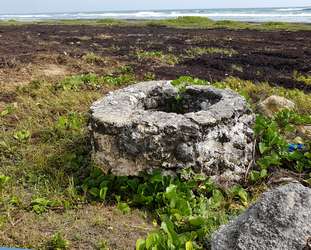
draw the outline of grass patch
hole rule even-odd
[[[237,21],[225,20],[218,21],[214,21],[206,17],[186,16],[184,17],[179,17],[170,19],[158,20],[122,20],[110,18],[102,19],[94,19],[58,20],[30,21],[15,21],[17,20],[0,21],[0,25],[17,25],[34,24],[51,25],[55,24],[68,25],[106,25],[133,26],[164,26],[180,28],[205,28],[212,29],[216,28],[233,29],[250,29],[271,31],[274,30],[278,30],[297,31],[302,30],[311,31],[311,25],[309,24],[296,23],[276,22],[254,23],[250,23]]]
[[[155,62],[158,62],[163,64],[174,65],[178,63],[178,59],[175,55],[171,54],[165,54],[161,51],[150,51],[138,50],[135,52],[135,56],[136,56],[138,60],[151,60]]]
[[[300,72],[294,71],[294,75],[293,78],[298,81],[302,82],[307,85],[311,85],[311,75],[305,75],[298,73]]]
[[[291,100],[296,104],[296,111],[301,114],[311,115],[311,94],[305,93],[297,89],[288,89],[281,87],[274,87],[267,83],[253,83],[253,82],[232,77],[229,77],[223,81],[214,83],[213,85],[220,88],[229,88],[241,94],[252,104],[254,109],[256,110],[256,104],[260,101],[272,95],[277,95],[282,96]]]
[[[122,20],[118,19],[109,18],[106,18],[97,20],[96,21],[97,24],[106,25],[116,25],[125,24],[126,22]]]
[[[179,90],[177,91],[180,92],[184,92],[187,86],[194,85],[206,85],[211,84],[208,81],[197,78],[195,78],[188,76],[182,76],[172,81],[172,85]]]
[[[221,21],[216,21],[214,24],[215,27],[219,28],[223,28],[238,29],[246,29],[251,27],[254,28],[258,28],[248,23],[238,22],[240,21],[224,20],[219,20]]]
[[[305,30],[311,30],[311,25],[307,24],[303,24],[280,22],[253,23],[228,20],[214,21],[206,17],[186,16],[188,17],[180,17],[171,19],[151,21],[138,21],[137,23],[150,25],[151,26],[165,26],[181,28],[210,28],[210,29],[214,28],[237,29],[245,29],[266,30],[286,30],[290,31]]]
[[[106,26],[115,25],[126,25],[127,23],[127,22],[122,20],[110,18],[105,18],[103,19],[79,19],[71,20],[67,19],[59,20],[51,20],[37,21],[34,23],[39,24],[53,24],[72,25],[102,25]]]
[[[143,81],[149,81],[157,79],[156,78],[155,74],[151,72],[146,72],[144,75],[143,79],[145,80]]]
[[[69,241],[68,241],[62,237],[61,233],[57,232],[59,233],[54,234],[51,239],[47,244],[47,249],[56,250],[65,250],[69,248]]]
[[[74,221],[81,205],[99,203],[100,207],[114,205],[117,209],[119,218],[125,218],[137,209],[145,210],[145,215],[153,220],[154,230],[137,241],[137,249],[208,249],[211,234],[222,224],[227,223],[229,219],[237,215],[252,203],[265,187],[267,178],[277,169],[285,169],[299,176],[306,185],[311,185],[310,166],[310,143],[306,141],[303,151],[297,148],[292,152],[288,152],[287,131],[294,133],[297,125],[310,123],[311,107],[311,95],[298,90],[290,90],[263,83],[256,84],[235,78],[229,78],[213,85],[222,88],[230,88],[244,95],[254,107],[262,99],[273,94],[281,95],[297,103],[297,110],[279,112],[272,120],[258,116],[255,129],[257,138],[257,154],[256,165],[244,182],[229,189],[223,189],[214,185],[209,179],[187,169],[176,176],[168,176],[157,173],[135,177],[118,177],[110,175],[103,175],[93,164],[90,158],[90,146],[87,129],[89,105],[108,91],[136,81],[132,66],[123,66],[110,75],[85,74],[67,77],[55,83],[36,81],[16,89],[17,96],[13,103],[6,106],[0,113],[0,228],[16,230],[12,225],[18,222],[20,214],[30,214],[36,218],[46,218],[55,212],[61,224],[69,212]],[[13,236],[17,239],[30,236],[30,243],[20,242],[18,246],[38,249],[45,245],[53,248],[65,249],[75,245],[80,236],[72,237],[49,228],[52,237],[42,240],[34,239],[27,233]],[[186,76],[172,82],[181,92],[190,84],[211,84],[206,81]],[[104,222],[94,218],[83,223],[95,223],[89,226],[93,229]],[[105,249],[107,244],[96,239],[97,246]],[[153,74],[146,74],[145,79],[154,78]],[[100,215],[100,220],[104,218],[97,210],[93,214]],[[116,218],[112,213],[107,218]],[[109,234],[118,234],[112,230]],[[162,54],[155,53],[156,58]]]
[[[0,203],[9,210],[20,208],[33,211],[39,214],[51,209],[63,210],[83,202],[83,196],[78,195],[75,185],[83,172],[89,165],[89,145],[87,133],[87,112],[91,103],[101,96],[101,90],[109,89],[126,84],[133,80],[133,76],[123,74],[115,75],[98,76],[94,74],[89,74],[69,77],[65,78],[56,85],[49,83],[36,81],[22,87],[18,87],[16,91],[18,95],[14,108],[7,108],[3,111],[0,121],[0,149],[1,175],[9,177],[10,181],[3,177],[3,193]],[[12,205],[12,200],[18,201],[13,203],[18,205]]]
[[[126,73],[118,75],[111,75],[99,76],[95,74],[92,73],[67,77],[62,80],[56,85],[56,89],[69,90],[74,90],[78,91],[84,89],[94,89],[92,90],[100,89],[103,85],[118,86],[124,85],[127,84],[134,82],[135,78],[133,74],[124,72]]]
[[[84,60],[88,63],[90,64],[99,65],[104,65],[106,62],[106,60],[102,57],[92,52],[86,54],[81,58]]]
[[[260,29],[267,30],[304,30],[309,30],[311,29],[311,25],[307,24],[292,23],[280,22],[265,22],[260,25]]]
[[[215,28],[238,29],[245,29],[268,30],[289,30],[293,31],[298,30],[311,30],[311,25],[307,24],[300,24],[276,22],[258,23],[251,23],[236,21],[226,20],[218,21],[214,21],[208,18],[204,17],[177,17],[179,18],[152,22],[153,25],[159,24],[164,25],[176,27],[191,28]]]
[[[238,52],[233,49],[228,49],[213,47],[204,48],[200,47],[193,47],[191,48],[186,50],[186,54],[190,57],[194,58],[205,54],[218,54],[231,57],[232,56],[238,54]]]
[[[0,20],[0,25],[6,26],[9,25],[17,25],[22,23],[18,21],[13,19],[9,19],[11,20]]]
[[[154,26],[161,25],[177,27],[184,27],[188,28],[203,27],[210,27],[213,25],[214,21],[208,18],[202,17],[198,17],[191,16],[187,17],[179,17],[172,19],[160,20],[154,21],[150,21],[146,22],[147,25]]]

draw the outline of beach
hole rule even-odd
[[[173,79],[182,75],[190,75],[213,82],[220,81],[230,76],[257,82],[268,82],[287,88],[297,88],[310,93],[311,88],[295,78],[294,71],[303,74],[310,74],[311,35],[309,31],[260,31],[247,29],[233,30],[220,28],[216,29],[180,29],[157,26],[150,26],[138,27],[134,25],[124,26],[47,25],[23,25],[19,26],[4,26],[0,28],[1,35],[0,56],[0,83],[5,84],[27,82],[37,76],[43,75],[55,76],[82,73],[87,70],[84,57],[92,52],[97,56],[103,58],[103,62],[96,62],[88,66],[96,73],[101,73],[114,65],[130,64],[139,79],[143,79],[145,74],[151,74],[158,79]],[[174,62],[171,64],[163,62],[155,56],[137,56],[142,51],[157,51],[163,56],[171,57]]]
[[[104,19],[111,18],[124,20],[129,19],[142,20],[146,19],[153,20],[159,20],[175,18],[187,16],[194,17],[206,17],[215,21],[220,20],[228,20],[250,22],[288,22],[311,23],[311,7],[296,7],[254,8],[222,8],[200,9],[175,9],[153,10],[144,10],[120,11],[122,10],[115,11],[111,10],[111,11],[66,12],[58,13],[26,13],[18,14],[14,13],[4,14],[0,14],[0,20],[34,21],[43,20],[75,20],[80,19],[84,20],[89,19]]]
[[[309,125],[311,110],[311,27],[308,23],[253,22],[215,21],[202,17],[193,17],[153,20],[90,19],[84,20],[45,20],[29,21],[4,20],[0,24],[0,245],[33,249],[133,249],[151,232],[161,232],[150,239],[168,241],[166,226],[162,219],[168,214],[178,238],[183,246],[175,249],[183,249],[185,237],[198,249],[209,249],[211,236],[220,226],[244,211],[265,191],[288,178],[310,187],[310,140],[298,133],[298,126]],[[90,105],[97,100],[111,92],[138,82],[153,80],[172,80],[194,84],[206,85],[237,92],[254,112],[254,117],[260,118],[258,127],[266,127],[255,134],[255,143],[264,142],[259,149],[256,145],[254,156],[258,162],[237,185],[232,188],[215,187],[208,179],[187,170],[181,178],[178,173],[171,179],[166,175],[144,175],[137,177],[119,177],[104,174],[92,163],[89,130]],[[294,111],[285,111],[272,118],[262,118],[258,110],[258,104],[272,95],[276,95],[290,100],[295,106]],[[298,136],[305,149],[293,160],[288,156],[287,147]],[[261,159],[271,155],[278,158],[270,161],[259,164]],[[195,177],[194,181],[189,181],[189,176]]]

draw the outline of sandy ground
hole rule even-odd
[[[103,73],[106,68],[120,64],[129,64],[134,68],[136,75],[142,75],[148,72],[154,74],[157,79],[173,79],[182,75],[190,75],[213,81],[221,80],[230,75],[243,79],[257,81],[266,81],[273,84],[291,88],[298,88],[310,92],[311,86],[307,86],[293,77],[296,72],[306,75],[311,73],[311,32],[305,31],[296,32],[276,31],[237,30],[215,29],[179,29],[163,27],[137,27],[133,26],[125,27],[112,26],[104,27],[100,26],[40,25],[26,25],[22,26],[0,26],[0,84],[19,84],[43,76],[53,77],[68,74],[88,72]],[[173,66],[156,60],[145,59],[137,60],[135,51],[160,51],[164,54],[174,55],[178,60]],[[196,48],[214,48],[234,51],[233,55],[228,55],[220,53],[206,53],[202,55],[189,56],[188,51]],[[81,61],[82,57],[91,52],[106,59],[95,65],[87,65]]]

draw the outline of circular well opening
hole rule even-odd
[[[221,96],[212,91],[203,90],[191,88],[187,88],[185,92],[179,93],[173,96],[162,95],[150,96],[144,106],[145,110],[158,111],[169,113],[186,114],[186,113],[197,112],[203,110],[208,110],[210,106],[215,104],[221,100]]]

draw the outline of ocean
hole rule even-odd
[[[26,21],[37,20],[60,19],[101,19],[105,18],[128,19],[161,19],[174,18],[182,16],[196,16],[207,17],[216,20],[230,20],[254,22],[264,22],[268,21],[279,22],[298,22],[311,23],[311,5],[310,7],[270,8],[254,8],[244,9],[240,8],[230,9],[204,9],[170,10],[157,10],[135,11],[123,11],[117,12],[113,11],[101,12],[83,12],[61,13],[48,13],[26,14],[0,14],[0,20],[19,20]]]

